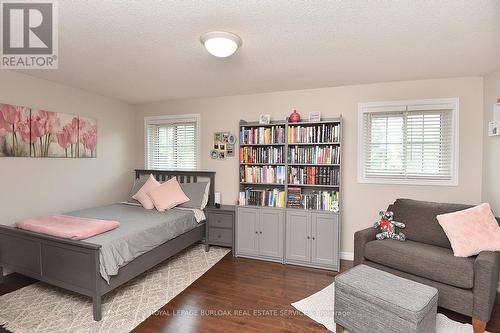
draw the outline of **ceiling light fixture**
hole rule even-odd
[[[203,34],[200,38],[201,43],[203,44],[208,52],[214,56],[222,58],[228,57],[235,53],[238,48],[242,45],[242,41],[240,37],[235,34],[229,32],[219,31],[214,31]]]

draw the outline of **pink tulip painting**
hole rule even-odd
[[[92,157],[97,157],[97,122],[95,119],[83,117],[79,117],[79,147],[78,151],[79,153],[79,157],[84,158]]]
[[[78,157],[78,117],[73,115],[42,110],[32,110],[31,115],[31,157]]]
[[[30,109],[25,107],[8,104],[0,104],[0,156],[25,157],[30,155],[29,130],[29,123]]]
[[[97,156],[97,123],[95,119],[37,109],[32,109],[25,107],[0,103],[0,157],[36,157],[91,158]]]

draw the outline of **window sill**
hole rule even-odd
[[[433,180],[419,179],[421,180],[411,179],[406,180],[404,179],[399,179],[377,178],[367,178],[361,177],[363,178],[358,178],[358,183],[363,184],[369,184],[392,185],[401,185],[424,186],[440,186],[455,187],[459,185],[458,180],[454,179],[450,180]]]

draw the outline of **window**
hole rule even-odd
[[[148,169],[167,170],[196,170],[199,166],[199,151],[200,117],[197,113],[192,115],[175,115],[152,117],[145,117],[145,164]]]
[[[458,185],[458,99],[440,99],[432,100],[397,102],[365,103],[359,104],[358,135],[358,181],[366,183],[382,183],[428,185]]]

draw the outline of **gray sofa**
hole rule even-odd
[[[404,231],[408,240],[404,242],[392,240],[375,240],[376,230],[372,228],[368,228],[355,233],[354,242],[354,265],[364,264],[437,288],[439,292],[438,306],[472,317],[474,333],[483,332],[490,318],[496,295],[499,277],[500,259],[500,252],[489,252],[485,251],[474,257],[462,258],[454,256],[449,240],[436,219],[437,215],[470,208],[470,205],[437,203],[404,199],[398,199],[386,209],[394,212],[394,220],[405,223],[407,227]]]

